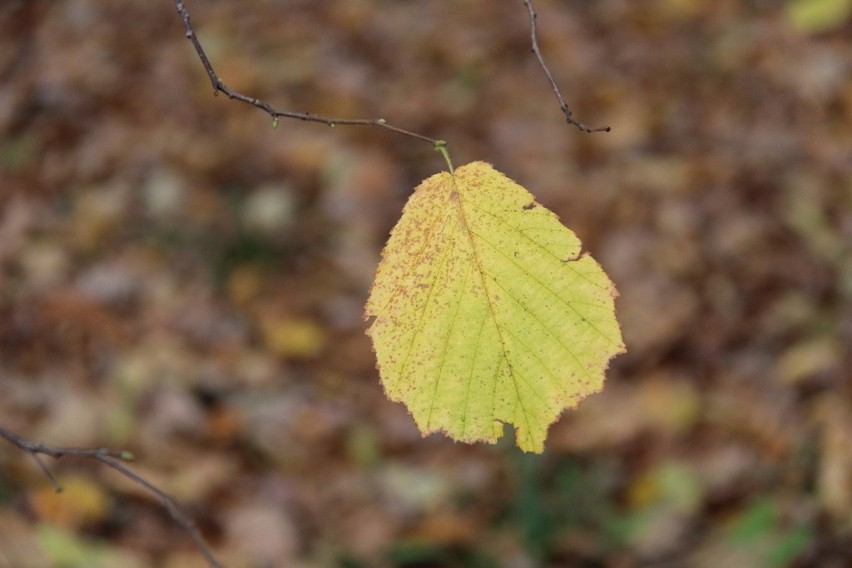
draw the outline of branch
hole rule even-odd
[[[608,126],[602,127],[591,127],[584,124],[575,119],[572,112],[568,107],[553,77],[544,60],[538,45],[537,36],[537,15],[531,3],[531,0],[523,0],[529,14],[532,51],[535,55],[551,86],[558,100],[560,107],[566,118],[567,123],[573,125],[579,129],[588,133],[597,132],[608,132],[612,129]]]
[[[126,466],[122,461],[133,461],[134,455],[127,451],[115,451],[104,448],[85,449],[81,448],[59,448],[29,441],[5,429],[0,426],[0,437],[24,451],[30,454],[58,492],[63,490],[40,456],[45,455],[55,459],[70,457],[93,459],[117,471],[122,475],[151,493],[162,506],[167,509],[171,516],[189,535],[211,568],[224,568],[214,555],[211,548],[189,516],[182,511],[175,499]]]
[[[186,38],[191,42],[211,82],[215,95],[221,92],[231,99],[235,99],[258,108],[272,116],[275,127],[279,118],[290,118],[305,121],[322,123],[332,127],[339,125],[377,126],[407,136],[428,142],[437,148],[441,141],[388,124],[383,118],[371,119],[352,119],[323,117],[315,114],[280,110],[275,108],[265,101],[238,93],[228,88],[215,72],[211,63],[195,33],[191,23],[189,14],[182,0],[174,0],[177,10],[184,24]]]

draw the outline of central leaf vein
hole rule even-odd
[[[506,362],[515,392],[515,403],[520,405],[526,428],[528,434],[530,430],[529,417],[517,383],[516,376],[506,345],[506,341],[493,304],[492,296],[479,255],[475,239],[465,212],[464,205],[469,202],[460,196],[455,201],[461,222],[471,247],[473,262],[476,266],[487,301],[488,307],[498,335],[502,353],[502,357]],[[451,180],[458,194],[460,193],[455,175]]]

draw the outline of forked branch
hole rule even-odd
[[[129,468],[123,462],[133,460],[134,456],[130,452],[109,450],[104,448],[85,449],[81,448],[60,448],[30,441],[12,432],[0,427],[0,437],[31,455],[57,491],[61,491],[62,487],[42,459],[42,455],[57,459],[72,457],[95,460],[115,470],[150,493],[169,512],[172,517],[190,537],[211,568],[224,568],[221,564],[191,518],[181,509],[175,499]]]
[[[332,118],[309,113],[281,110],[258,98],[246,96],[227,87],[215,71],[192,26],[190,16],[182,0],[175,0],[175,5],[184,25],[185,36],[192,44],[212,85],[214,94],[222,93],[231,99],[237,100],[253,106],[265,112],[273,118],[273,124],[277,125],[279,117],[325,124],[329,126],[344,125],[377,126],[407,136],[428,142],[439,152],[446,153],[446,143],[442,141],[389,124],[384,118],[361,119],[339,118]],[[586,132],[610,131],[610,127],[594,128],[585,125],[574,118],[544,61],[537,43],[536,14],[529,0],[523,0],[530,15],[532,49],[536,56],[556,95],[567,122]]]
[[[532,5],[531,0],[523,0],[529,14],[530,24],[531,46],[532,51],[535,55],[550,84],[552,89],[556,96],[560,107],[566,118],[567,123],[573,125],[579,129],[588,133],[597,132],[608,132],[612,129],[608,126],[600,127],[591,127],[577,120],[565,101],[558,86],[545,62],[540,50],[537,37],[537,14]]]

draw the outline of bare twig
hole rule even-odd
[[[122,475],[148,491],[169,512],[171,516],[188,534],[211,568],[224,568],[215,556],[211,548],[189,516],[183,512],[175,499],[126,466],[123,462],[135,459],[130,452],[109,450],[105,448],[59,448],[29,441],[3,428],[0,428],[0,437],[31,455],[58,492],[62,489],[55,477],[43,462],[40,456],[44,455],[57,459],[68,457],[91,459],[99,462],[117,471]]]
[[[446,146],[445,142],[389,124],[384,118],[364,119],[332,118],[309,113],[281,110],[258,98],[246,96],[227,87],[215,71],[192,26],[190,17],[183,0],[175,0],[175,5],[184,24],[185,36],[192,44],[212,85],[214,94],[222,93],[231,99],[243,102],[264,111],[273,118],[273,124],[277,126],[279,117],[325,124],[332,127],[339,125],[377,126],[394,132],[430,143],[437,149],[441,146]],[[539,48],[537,39],[536,14],[530,0],[523,0],[529,13],[530,21],[532,49],[554,92],[567,122],[586,132],[610,132],[610,127],[590,127],[576,120],[564,99],[551,73],[545,63]]]
[[[333,127],[337,125],[348,125],[377,126],[407,136],[428,142],[435,147],[442,141],[388,124],[383,118],[371,119],[360,119],[330,118],[308,113],[279,110],[262,100],[244,95],[229,89],[218,76],[214,70],[211,63],[193,29],[188,12],[182,0],[174,0],[177,10],[184,24],[186,38],[191,42],[211,82],[214,91],[214,95],[220,92],[232,99],[238,100],[261,109],[272,117],[277,125],[277,118],[290,118],[305,121],[322,123]]]
[[[553,77],[544,60],[538,45],[537,36],[537,15],[532,5],[531,0],[523,0],[529,14],[530,24],[531,48],[547,78],[558,100],[560,107],[566,118],[567,123],[573,125],[579,129],[588,133],[597,132],[608,132],[612,129],[608,126],[602,127],[591,127],[584,124],[575,119],[572,112],[568,107]]]

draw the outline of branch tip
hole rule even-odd
[[[539,64],[543,71],[559,103],[560,108],[565,116],[568,124],[574,126],[580,130],[588,133],[599,132],[610,132],[610,127],[590,127],[576,120],[568,107],[560,90],[557,84],[545,62],[540,50],[538,43],[537,24],[536,24],[538,16],[534,9],[530,0],[523,0],[524,5],[526,6],[528,11],[530,24],[530,30],[531,50],[535,55]]]

